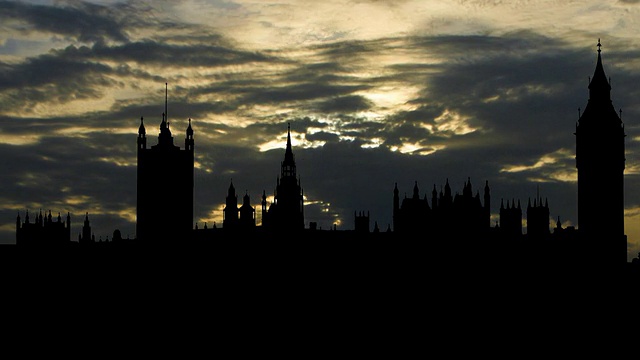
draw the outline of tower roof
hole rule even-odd
[[[621,119],[614,107],[611,98],[611,85],[605,73],[601,53],[601,43],[598,39],[597,61],[593,76],[590,80],[589,85],[589,99],[586,107],[580,115],[579,122],[579,127],[581,132],[591,129],[597,132],[601,131],[605,128],[612,129],[620,129]]]
[[[590,100],[610,100],[610,94],[611,86],[606,76],[602,62],[601,51],[602,44],[598,38],[597,48],[598,46],[597,55],[597,60],[596,67],[594,71],[593,77],[590,82],[588,88],[589,88]]]
[[[235,188],[231,179],[230,184],[230,185],[228,189],[228,194],[231,195],[235,195]]]
[[[146,135],[146,130],[144,126],[143,119],[143,117],[141,117],[141,121],[139,129],[139,134],[142,135]]]
[[[191,119],[189,118],[188,122],[188,126],[186,130],[187,136],[192,135],[193,135],[193,130],[191,126]]]
[[[160,130],[158,138],[158,145],[161,146],[166,146],[173,147],[173,139],[165,113],[162,113],[162,121],[160,125]]]

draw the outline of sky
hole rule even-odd
[[[354,229],[354,212],[367,212],[383,232],[392,224],[393,189],[396,183],[402,197],[411,195],[416,181],[422,197],[449,181],[454,194],[470,179],[474,193],[490,183],[493,221],[498,221],[500,201],[520,200],[524,206],[538,194],[549,201],[551,229],[559,217],[563,226],[577,226],[577,172],[575,166],[575,125],[588,100],[588,82],[594,71],[600,38],[605,72],[611,79],[613,105],[621,110],[626,133],[625,224],[630,260],[640,252],[640,102],[640,0],[528,1],[475,0],[317,1],[298,0],[82,1],[0,1],[0,243],[14,243],[16,216],[40,211],[72,215],[72,239],[76,240],[87,212],[97,239],[110,238],[116,228],[126,237],[135,237],[137,131],[143,116],[149,145],[155,145],[165,106],[165,83],[168,94],[167,112],[175,142],[184,149],[185,130],[191,118],[195,144],[194,223],[220,226],[227,189],[232,182],[240,198],[247,192],[260,220],[260,202],[263,190],[271,201],[283,157],[289,123],[298,173],[305,197],[305,223],[316,222],[320,228]]]

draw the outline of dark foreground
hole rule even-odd
[[[597,251],[587,251],[573,243],[564,245],[520,242],[493,242],[453,240],[441,243],[386,237],[359,237],[352,234],[347,237],[282,236],[275,238],[255,238],[238,236],[214,241],[161,241],[142,243],[132,240],[87,244],[72,242],[67,245],[54,247],[5,245],[0,247],[0,259],[4,265],[25,269],[48,269],[53,272],[60,269],[117,274],[122,272],[135,273],[143,272],[153,277],[158,274],[180,274],[190,276],[213,275],[218,276],[247,276],[253,278],[268,276],[279,278],[299,277],[299,281],[333,277],[335,281],[342,282],[346,276],[356,281],[393,280],[397,282],[461,281],[512,279],[574,279],[612,275],[633,279],[640,276],[640,262],[612,264],[602,262]]]

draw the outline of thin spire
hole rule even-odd
[[[168,83],[165,83],[165,118],[168,125]]]
[[[290,130],[290,123],[288,123],[287,130],[287,141],[284,159],[281,166],[281,173],[282,177],[289,176],[296,178],[296,170],[295,159],[292,150]]]
[[[601,43],[599,38],[597,45],[598,49],[597,60],[596,68],[593,75],[590,79],[589,88],[590,99],[599,100],[610,100],[610,92],[611,88],[610,81],[605,74],[602,62],[601,51]]]

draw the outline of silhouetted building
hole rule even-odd
[[[542,199],[537,195],[532,204],[530,198],[527,207],[527,238],[533,240],[544,240],[549,239],[550,234],[549,225],[550,219],[548,202],[546,198],[544,204],[542,203]]]
[[[84,244],[95,243],[95,236],[92,232],[89,219],[88,216],[88,211],[85,216],[85,218],[81,234],[79,234],[78,241],[80,244]]]
[[[414,234],[423,232],[426,228],[426,222],[430,220],[431,210],[426,195],[421,199],[417,181],[415,181],[411,197],[404,196],[400,204],[399,190],[396,183],[394,187],[393,208],[393,229],[395,233]]]
[[[480,199],[479,191],[474,197],[471,180],[465,181],[462,194],[457,193],[453,197],[448,179],[443,190],[438,194],[435,184],[432,193],[431,207],[429,205],[427,195],[420,197],[417,180],[414,184],[412,197],[405,196],[400,204],[399,190],[396,183],[394,188],[393,209],[393,231],[400,234],[418,234],[425,237],[442,239],[450,237],[486,237],[490,227],[490,190],[487,181],[484,190],[484,205]]]
[[[250,203],[250,198],[247,192],[243,197],[243,202],[238,210],[240,215],[239,220],[239,225],[240,229],[245,230],[251,230],[255,228],[256,224],[255,213],[255,209]]]
[[[231,181],[225,201],[225,206],[223,210],[223,229],[227,230],[231,230],[235,229],[238,225],[239,221],[238,200],[233,181]]]
[[[262,226],[273,232],[296,232],[304,229],[304,205],[303,192],[300,184],[300,180],[296,173],[296,165],[294,155],[292,151],[290,131],[290,125],[288,125],[287,141],[284,159],[281,163],[281,172],[278,178],[274,194],[274,200],[267,208],[266,193],[263,192],[262,205]]]
[[[358,213],[354,212],[355,224],[354,230],[358,233],[369,233],[370,231],[370,215],[368,211],[365,215],[362,211]],[[377,222],[375,225],[375,232],[379,232],[379,229],[377,227]]]
[[[191,124],[191,118],[186,130],[185,145],[184,151],[174,144],[166,109],[166,98],[165,101],[165,111],[162,115],[157,145],[147,148],[146,132],[142,117],[138,133],[137,148],[137,206],[136,233],[137,239],[143,242],[179,241],[188,240],[192,233],[193,219],[194,163],[194,134]]]
[[[243,231],[248,231],[255,230],[256,225],[255,208],[251,206],[249,194],[247,192],[243,197],[243,204],[238,208],[238,198],[233,183],[231,181],[225,201],[225,206],[223,210],[223,223],[222,230],[226,232]]]
[[[488,181],[486,183],[484,190],[484,206],[478,190],[474,196],[470,178],[464,184],[462,195],[457,193],[455,194],[453,202],[453,207],[454,219],[462,219],[464,226],[452,226],[452,233],[462,236],[486,238],[490,226],[490,199]]]
[[[604,71],[601,55],[601,44],[598,40],[597,63],[593,76],[590,80],[588,102],[576,125],[576,165],[578,173],[578,231],[583,245],[593,250],[593,254],[602,265],[623,264],[627,262],[627,246],[624,231],[624,182],[623,175],[625,167],[625,131],[621,118],[614,108],[611,97],[611,84]]]
[[[568,226],[565,228],[563,228],[559,215],[557,218],[556,225],[553,230],[553,232],[551,236],[554,241],[561,242],[562,244],[571,243],[569,244],[580,245],[576,243],[578,237],[578,232],[574,226]]]
[[[71,218],[69,212],[64,222],[59,212],[57,217],[54,221],[50,210],[48,216],[43,216],[41,209],[32,224],[27,210],[24,222],[22,222],[19,213],[16,220],[16,245],[25,246],[60,246],[69,244],[71,240]]]
[[[122,241],[123,240],[121,232],[119,229],[115,229],[113,233],[112,239],[112,243],[113,242],[117,243]]]
[[[499,223],[500,225],[499,230],[501,238],[508,239],[518,239],[522,237],[522,211],[520,201],[519,199],[516,206],[515,200],[511,201],[507,200],[507,206],[504,205],[504,200],[501,200],[501,204],[499,212]]]

